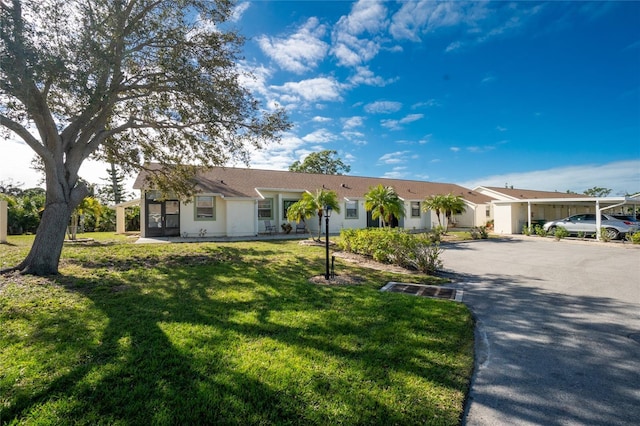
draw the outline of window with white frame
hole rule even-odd
[[[410,205],[411,211],[411,217],[420,217],[421,214],[420,203],[419,201],[412,201]]]
[[[273,198],[266,198],[268,199],[258,200],[258,219],[262,220],[266,220],[273,219]]]
[[[490,207],[491,206],[486,206],[486,217],[489,218],[491,214]]]
[[[358,217],[358,202],[356,201],[346,201],[345,206],[345,218],[348,219],[357,219]]]
[[[214,196],[195,196],[195,220],[215,220],[215,200]]]

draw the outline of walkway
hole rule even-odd
[[[628,245],[587,244],[531,238],[495,241],[487,240],[445,245],[444,265],[464,291],[464,302],[468,304],[477,318],[476,339],[476,368],[468,401],[465,425],[638,425],[640,417],[640,247]]]

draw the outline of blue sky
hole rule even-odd
[[[640,2],[442,2],[424,1],[381,2],[369,0],[357,2],[337,1],[254,1],[238,3],[233,25],[247,38],[242,67],[252,71],[256,79],[245,82],[268,109],[277,104],[285,106],[294,126],[280,144],[252,154],[252,168],[284,169],[314,151],[334,148],[351,167],[351,175],[453,182],[469,187],[485,185],[578,192],[596,186],[614,189],[611,196],[640,191]],[[28,165],[12,171],[3,167],[0,179],[28,180],[19,175]],[[104,169],[93,167],[86,172],[106,176]]]

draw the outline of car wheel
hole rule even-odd
[[[547,234],[550,235],[554,235],[556,230],[556,226],[550,226],[547,231]]]
[[[605,231],[606,234],[609,239],[613,240],[617,239],[619,235],[619,231],[613,228],[606,228]]]

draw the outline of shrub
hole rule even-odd
[[[486,226],[485,224],[486,229],[491,230],[495,229],[494,228],[494,219],[490,219],[492,220],[487,221]]]
[[[585,239],[586,233],[584,231],[581,231],[577,232],[577,238],[583,239],[584,237]]]
[[[567,237],[569,234],[566,228],[559,226],[558,226],[555,231],[554,236],[555,239],[559,241],[560,240]]]
[[[532,227],[525,224],[522,229],[522,234],[527,235],[525,236],[530,236],[532,233]]]
[[[640,231],[636,231],[638,232],[628,233],[626,234],[625,239],[633,244],[640,244]]]
[[[403,267],[416,269],[426,273],[432,273],[443,265],[439,257],[442,251],[439,247],[439,232],[432,232],[422,236],[411,234],[401,229],[379,228],[369,228],[367,229],[342,229],[339,246],[342,250],[363,255],[382,263],[394,264]]]
[[[440,247],[438,243],[432,243],[420,242],[415,248],[412,254],[408,258],[409,266],[413,267],[421,272],[428,274],[433,274],[443,267],[443,263],[440,257],[443,251]]]
[[[611,240],[611,238],[608,233],[606,228],[602,227],[600,229],[600,241],[606,242],[610,242]]]
[[[542,226],[538,225],[536,225],[534,229],[535,234],[542,237],[546,237],[547,236],[547,232]]]
[[[472,239],[487,239],[488,237],[488,232],[486,227],[474,227],[469,231]]]

